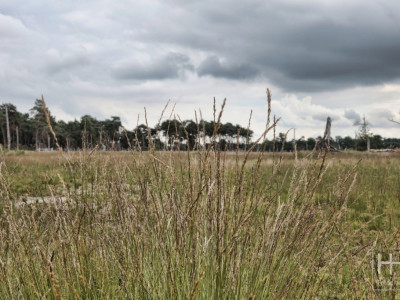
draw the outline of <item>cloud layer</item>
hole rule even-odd
[[[282,116],[284,126],[302,128],[306,134],[317,134],[329,114],[342,132],[353,132],[352,124],[365,115],[379,132],[396,135],[396,125],[386,119],[399,117],[400,100],[400,2],[394,0],[370,1],[337,1],[253,0],[249,2],[234,0],[211,1],[155,0],[143,0],[116,2],[111,0],[54,2],[39,0],[25,2],[17,1],[0,4],[0,88],[4,101],[13,102],[21,109],[26,111],[32,106],[34,99],[43,93],[59,115],[73,117],[91,113],[100,118],[108,117],[110,113],[125,115],[124,121],[133,126],[131,116],[142,112],[143,106],[152,106],[156,110],[162,108],[166,100],[171,99],[186,108],[181,113],[192,117],[195,107],[206,111],[214,96],[227,99],[233,110],[229,117],[235,122],[246,123],[240,112],[251,107],[258,113],[264,112],[264,93],[267,86],[273,88],[276,111]]]

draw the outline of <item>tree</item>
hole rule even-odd
[[[373,149],[380,149],[384,148],[384,139],[379,135],[373,135],[370,140],[372,150]]]
[[[105,119],[107,120],[101,122],[102,128],[102,142],[105,146],[107,148],[111,149],[115,149],[116,144],[121,136],[119,132],[119,130],[122,125],[120,118],[121,117],[115,116],[111,116],[111,119]]]
[[[99,121],[95,118],[89,115],[85,115],[81,117],[81,122],[82,142],[83,142],[85,147],[92,148],[96,145],[100,143],[100,138],[102,133],[102,126]]]
[[[260,148],[266,150],[264,151],[272,152],[274,147],[274,141],[272,140],[265,139],[260,146],[262,147]]]
[[[27,149],[32,147],[33,137],[34,135],[32,129],[33,127],[34,129],[33,120],[30,118],[29,113],[23,113],[25,114],[19,112],[18,124],[19,136],[19,140],[20,144],[23,148]]]
[[[187,139],[187,146],[188,146],[190,150],[194,149],[198,135],[198,130],[197,125],[194,121],[190,120],[187,120],[183,122],[186,133],[184,133],[188,135],[184,137]]]
[[[215,124],[213,121],[209,122],[204,120],[201,120],[200,123],[200,130],[202,131],[206,138],[211,139],[212,136],[214,132]]]
[[[16,141],[16,136],[20,133],[16,133],[21,123],[22,114],[18,112],[16,106],[10,103],[3,103],[0,107],[0,121],[1,131],[3,139],[3,145],[9,144],[15,148],[17,146]],[[7,122],[7,114],[8,116],[8,125]]]
[[[370,149],[370,138],[372,134],[369,129],[369,123],[363,115],[363,119],[355,122],[354,125],[359,127],[358,131],[356,132],[356,136],[358,148],[358,150],[365,150],[369,151]]]
[[[132,146],[137,145],[135,146],[139,148],[142,150],[148,150],[149,148],[150,143],[149,136],[149,129],[150,131],[150,138],[154,136],[156,134],[156,130],[152,128],[148,128],[146,125],[142,124],[138,126],[133,130],[133,136],[134,140],[132,144]]]
[[[276,146],[276,151],[280,151],[289,150],[288,148],[290,143],[288,143],[286,142],[287,138],[287,136],[286,134],[281,132],[282,133],[279,133],[275,140]]]
[[[344,138],[340,136],[336,137],[336,142],[338,146],[341,150],[345,150],[350,149],[354,147],[354,139],[352,137],[348,136],[344,137]]]
[[[232,150],[231,146],[234,142],[234,136],[236,136],[237,132],[236,128],[232,123],[228,122],[229,123],[221,124],[221,125],[218,132],[222,137],[220,141],[220,146],[221,150]]]
[[[51,142],[50,136],[50,132],[48,126],[44,109],[43,102],[41,99],[36,99],[34,106],[30,111],[31,115],[32,115],[35,134],[34,138],[35,142],[35,147],[37,151],[42,145],[46,145],[46,141],[49,149],[51,147],[50,140]],[[56,122],[55,119],[51,114],[49,110],[46,111],[49,115],[50,123],[53,128]]]
[[[314,149],[314,148],[316,144],[316,140],[313,138],[311,137],[307,139],[306,144],[306,149],[309,150]]]
[[[160,128],[163,132],[163,134],[167,139],[168,146],[175,148],[175,144],[176,142],[180,142],[184,139],[184,135],[181,122],[177,121],[179,120],[173,119],[175,120],[166,120],[161,123],[161,128]]]

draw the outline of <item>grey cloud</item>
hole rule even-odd
[[[221,0],[217,7],[214,1],[154,1],[150,4],[140,0],[130,8],[107,0],[93,12],[94,1],[88,1],[76,7],[67,3],[63,5],[50,4],[45,7],[50,17],[43,20],[38,18],[43,9],[43,0],[38,0],[19,8],[12,5],[0,5],[0,10],[14,16],[21,16],[21,21],[12,16],[7,19],[19,30],[26,24],[33,24],[36,29],[43,27],[61,45],[77,41],[63,40],[64,34],[68,33],[83,42],[90,40],[104,49],[98,56],[102,70],[112,70],[112,76],[119,79],[145,80],[179,78],[187,71],[195,69],[187,56],[187,63],[168,57],[159,58],[149,63],[126,59],[136,50],[150,56],[154,54],[151,49],[170,49],[185,53],[193,59],[206,55],[207,59],[198,65],[197,75],[240,80],[258,79],[279,86],[283,91],[296,92],[315,92],[392,82],[400,78],[400,39],[398,28],[400,16],[400,1],[384,0],[377,2],[368,2],[357,0],[350,2],[338,1],[318,2],[307,0],[299,1],[255,0],[250,3],[237,0]],[[126,62],[115,65],[115,60]],[[0,35],[2,25],[0,16]],[[4,29],[9,35],[11,30]],[[135,49],[137,44],[142,46]]]
[[[361,120],[361,116],[356,112],[352,109],[346,109],[344,113],[344,117],[349,120],[355,122],[357,122]]]
[[[114,77],[118,79],[130,80],[158,80],[176,78],[183,76],[185,71],[194,71],[194,67],[190,61],[190,58],[186,55],[178,53],[171,53],[164,57],[155,60],[149,63],[145,64],[141,63],[137,61],[122,63],[115,67],[113,73]]]
[[[397,22],[400,18],[400,2],[390,1],[375,2],[355,1],[350,4],[341,1],[317,4],[313,1],[252,1],[251,5],[245,2],[238,1],[221,1],[217,7],[213,1],[190,2],[186,1],[179,1],[172,19],[167,19],[161,28],[156,24],[138,37],[150,41],[178,44],[182,46],[204,51],[232,62],[240,61],[243,66],[255,66],[261,70],[264,78],[288,91],[315,91],[332,90],[363,85],[374,85],[392,81],[400,78],[400,39]],[[254,78],[254,68],[243,72],[236,76],[226,67],[220,66],[214,58],[215,66],[201,65],[199,75],[205,74],[232,79]]]
[[[209,75],[215,77],[219,77],[233,79],[251,79],[255,77],[259,74],[259,71],[255,68],[251,66],[245,64],[241,64],[223,63],[215,56],[210,56],[203,61],[199,66],[197,72],[199,76],[204,76]]]

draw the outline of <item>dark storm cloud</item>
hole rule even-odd
[[[147,63],[139,62],[137,61],[120,63],[114,70],[113,74],[115,78],[127,80],[158,80],[176,78],[183,76],[185,71],[194,71],[194,68],[190,61],[189,57],[183,54],[175,53],[171,53],[166,56]]]
[[[198,68],[197,72],[199,76],[204,76],[209,75],[215,77],[234,79],[251,79],[258,75],[259,71],[255,68],[251,66],[244,64],[240,64],[224,63],[219,60],[217,56],[211,56],[202,61]]]
[[[217,7],[213,1],[177,1],[173,15],[179,22],[170,22],[167,18],[161,28],[158,23],[141,35],[142,38],[167,43],[174,43],[190,48],[207,52],[212,56],[199,65],[199,75],[208,75],[230,79],[253,79],[257,73],[254,65],[259,69],[264,77],[285,90],[294,91],[313,91],[332,90],[363,85],[374,85],[392,81],[400,78],[400,8],[400,2],[394,1],[367,2],[363,1],[327,1],[315,3],[314,1],[255,1],[250,2],[236,1],[221,1]],[[229,62],[241,61],[242,68],[222,65],[215,57],[224,57]]]
[[[159,80],[183,77],[185,71],[197,71],[198,76],[208,76],[233,80],[261,80],[275,85],[288,92],[314,92],[388,83],[400,79],[400,2],[394,0],[368,1],[356,0],[352,1],[272,0],[253,0],[249,2],[237,0],[220,0],[217,5],[212,0],[194,1],[183,0],[153,1],[136,0],[128,5],[105,0],[93,10],[94,1],[88,1],[78,6],[69,3],[46,5],[44,0],[37,0],[23,6],[0,4],[0,35],[11,37],[25,35],[31,28],[38,32],[45,32],[49,43],[60,49],[66,45],[94,44],[104,50],[95,52],[98,69],[111,70],[111,76],[118,79],[147,80]],[[37,18],[46,11],[49,18]],[[151,60],[140,60],[146,54]],[[169,52],[180,52],[175,57]]]

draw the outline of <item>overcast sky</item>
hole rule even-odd
[[[201,110],[204,119],[212,119],[213,97],[219,104],[227,97],[227,104],[223,121],[247,125],[249,114],[253,109],[253,131],[261,133],[266,116],[266,88],[271,88],[273,96],[273,113],[282,118],[279,127],[281,131],[294,127],[298,136],[315,137],[323,134],[326,118],[332,117],[332,135],[354,135],[356,128],[353,124],[364,115],[369,122],[371,131],[387,137],[400,135],[400,125],[389,122],[388,118],[400,119],[400,0],[367,1],[363,0],[268,0],[192,1],[188,0],[82,1],[0,0],[0,102],[12,102],[20,111],[27,112],[33,106],[34,100],[43,94],[50,109],[57,119],[72,120],[87,113],[101,120],[117,114],[129,130],[135,128],[139,115],[139,123],[144,122],[144,106],[151,126],[156,123],[164,106],[169,99],[176,104],[174,113],[185,119],[194,119],[194,110]]]

